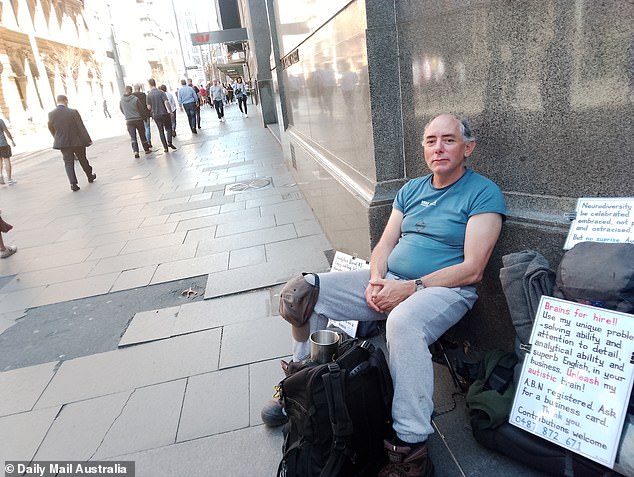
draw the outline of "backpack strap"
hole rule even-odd
[[[328,373],[325,373],[322,377],[326,394],[333,437],[332,440],[331,452],[327,461],[320,474],[320,477],[329,477],[338,475],[347,459],[354,461],[355,454],[349,447],[350,440],[353,433],[353,425],[349,415],[345,399],[345,370],[341,369],[338,363],[333,362],[328,364]]]

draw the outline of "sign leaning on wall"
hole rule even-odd
[[[588,241],[610,243],[634,243],[634,197],[628,198],[578,198],[574,220],[571,226],[563,248],[567,250],[571,249],[576,243]]]
[[[634,315],[622,313],[550,297],[542,296],[530,339],[530,350],[525,359],[509,420],[511,424],[609,467],[613,468],[634,377]]]

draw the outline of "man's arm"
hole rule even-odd
[[[388,270],[387,263],[388,257],[400,239],[401,227],[403,219],[403,212],[393,208],[380,240],[374,248],[371,255],[370,262],[370,282],[366,288],[365,296],[368,306],[378,312],[382,311],[379,306],[375,304],[377,297],[383,286],[372,282],[384,278]]]
[[[84,124],[79,112],[77,110],[73,110],[73,113],[72,113],[79,135],[83,138],[85,147],[92,145],[92,140]]]
[[[496,213],[485,213],[472,216],[468,221],[465,234],[464,253],[464,262],[441,269],[421,277],[425,286],[457,287],[476,284],[481,281],[486,267],[500,234],[502,226],[502,216]]]
[[[166,110],[168,113],[172,113],[172,107],[166,94],[164,93],[163,92],[164,103]]]
[[[467,222],[464,246],[464,261],[458,264],[443,268],[420,278],[426,287],[448,287],[448,288],[472,285],[481,281],[483,274],[500,234],[502,225],[502,216],[496,213],[484,213],[472,216]],[[370,286],[378,286],[382,288],[374,300],[374,304],[382,311],[389,311],[417,291],[414,279],[407,281],[376,279],[371,275]]]
[[[47,125],[50,132],[52,136],[55,136],[55,126],[54,128],[52,113],[49,113],[48,121]]]

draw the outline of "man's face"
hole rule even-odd
[[[450,115],[441,115],[433,120],[425,130],[423,141],[424,155],[425,160],[430,170],[436,175],[447,177],[451,177],[462,173],[466,159],[472,152],[475,146],[475,142],[470,142],[466,143],[460,131],[459,121],[454,117]]]
[[[188,81],[188,85],[192,86],[190,85],[192,85],[192,81],[194,80],[189,79]]]

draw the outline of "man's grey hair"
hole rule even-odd
[[[469,122],[466,118],[451,113],[447,113],[455,118],[459,122],[459,126],[460,132],[463,138],[466,143],[476,141],[475,135]],[[424,132],[428,128],[430,124],[438,115],[433,118],[428,122],[424,125]]]

